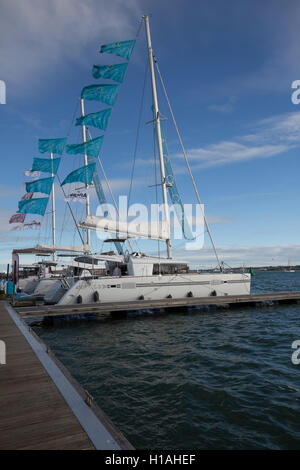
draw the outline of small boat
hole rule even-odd
[[[295,270],[291,268],[290,261],[289,259],[288,261],[288,268],[283,270],[285,271],[283,272],[290,272],[294,273],[295,271]]]

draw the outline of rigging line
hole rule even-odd
[[[82,235],[79,229],[75,218],[71,207],[69,202],[67,200],[66,202],[68,206],[74,222],[76,228],[82,243],[82,245],[85,245],[85,243],[83,239]],[[61,185],[61,181],[57,173],[57,178],[59,182],[60,186],[61,189],[65,198],[66,198],[66,195],[64,190],[62,186]]]
[[[111,187],[106,175],[104,168],[100,159],[99,154],[97,158],[97,159],[101,168],[101,170],[105,179],[106,184],[108,188],[109,192],[114,204],[116,210],[118,215],[119,215],[119,212],[118,207],[115,200]],[[92,138],[89,128],[87,128],[87,131],[89,135],[89,136],[91,140]]]
[[[77,104],[76,102],[70,125],[68,131],[66,135],[66,141],[70,134],[75,118],[76,112],[77,114],[77,109],[79,105],[79,101],[77,101]],[[84,243],[82,237],[80,233],[75,219],[74,218],[70,204],[67,201],[67,204],[69,208],[73,219],[77,230],[80,236],[82,243],[83,245]],[[59,182],[59,185],[63,192],[65,198],[66,196],[66,195],[61,185],[61,181],[57,172],[55,176],[56,176]],[[62,229],[61,231],[60,240],[62,237]],[[65,146],[64,146],[62,154],[64,152],[65,148]],[[55,178],[53,181],[53,186],[54,184],[54,182]]]
[[[146,60],[144,76],[144,80],[143,84],[142,93],[139,112],[137,129],[135,145],[134,151],[133,162],[132,166],[130,183],[128,195],[128,208],[129,206],[131,196],[133,181],[134,172],[135,168],[136,160],[137,149],[139,140],[140,129],[141,125],[141,121],[144,104],[145,89],[146,85],[148,70],[148,60]]]
[[[59,243],[61,246],[62,242],[62,237],[63,229],[66,225],[65,224],[66,220],[66,216],[67,206],[65,205],[64,211],[63,224],[62,222],[61,227],[59,239]]]
[[[143,23],[143,19],[141,17],[138,27],[137,32],[135,38],[136,36],[136,40],[137,39],[140,33],[141,28]]]
[[[99,164],[107,186],[117,213],[119,217],[119,210],[114,197],[111,187],[106,175],[104,168],[100,159],[99,154],[97,158]],[[86,128],[89,136],[91,140],[92,138],[89,128]],[[129,240],[127,240],[128,243],[131,250],[133,251],[132,245],[131,244]]]
[[[179,131],[168,96],[166,90],[160,71],[156,57],[154,57],[154,60],[156,67],[160,80],[165,96],[171,115],[179,141],[184,157],[187,168],[191,179],[196,196],[202,213],[203,218],[214,252],[220,271],[222,271],[222,266],[219,259],[215,246],[209,226],[202,206],[199,194],[197,188],[191,169],[188,159]]]
[[[66,137],[69,137],[73,124],[74,124],[75,116],[77,112],[77,110],[79,106],[80,98],[78,98],[78,100],[75,105],[75,107],[72,118],[69,129],[67,133]]]

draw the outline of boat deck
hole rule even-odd
[[[39,339],[19,318],[14,318],[15,312],[4,302],[0,302],[0,340],[5,342],[6,348],[6,364],[0,364],[0,450],[43,449],[58,449],[63,450],[78,449],[133,449],[126,439],[112,424],[106,415],[99,409],[90,396],[79,385]]]

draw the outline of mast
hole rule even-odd
[[[56,225],[55,214],[55,196],[54,179],[53,181],[51,194],[52,202],[52,239],[53,251],[54,249],[52,256],[53,261],[55,261],[55,245],[56,241],[55,236]],[[54,157],[52,152],[50,153],[51,163],[51,177],[54,177],[53,164],[53,159]]]
[[[146,35],[148,48],[150,71],[151,75],[152,91],[154,111],[155,115],[154,120],[156,124],[156,131],[160,163],[161,180],[164,210],[165,219],[169,228],[170,228],[170,218],[168,205],[167,192],[165,173],[165,169],[163,152],[160,121],[158,102],[156,86],[155,71],[154,72],[153,54],[150,31],[149,20],[149,16],[144,14],[143,18],[145,22]],[[171,245],[171,239],[166,240],[167,250],[167,254],[168,258],[172,258]]]
[[[87,191],[86,204],[86,216],[90,216],[90,204],[89,195]],[[86,126],[82,124],[82,132],[83,142],[85,143],[87,142],[86,133]],[[84,101],[81,97],[80,101],[81,107],[81,116],[83,117],[85,116]],[[87,229],[87,244],[90,251],[90,231],[91,230]],[[84,155],[84,165],[88,165],[88,160],[86,152]],[[85,187],[88,188],[88,184],[86,184]]]

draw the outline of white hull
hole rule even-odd
[[[19,289],[23,292],[30,295],[31,294],[33,293],[39,282],[39,280],[38,276],[29,276],[31,277],[19,279],[18,286]]]
[[[58,304],[63,305],[81,303],[125,301],[133,301],[143,298],[146,300],[155,300],[164,299],[171,295],[174,298],[181,298],[189,296],[198,297],[206,297],[212,295],[222,296],[227,295],[239,295],[250,294],[250,282],[251,278],[250,274],[238,273],[221,273],[195,274],[181,274],[157,276],[147,276],[101,277],[94,279],[82,279],[75,282],[60,300]]]

